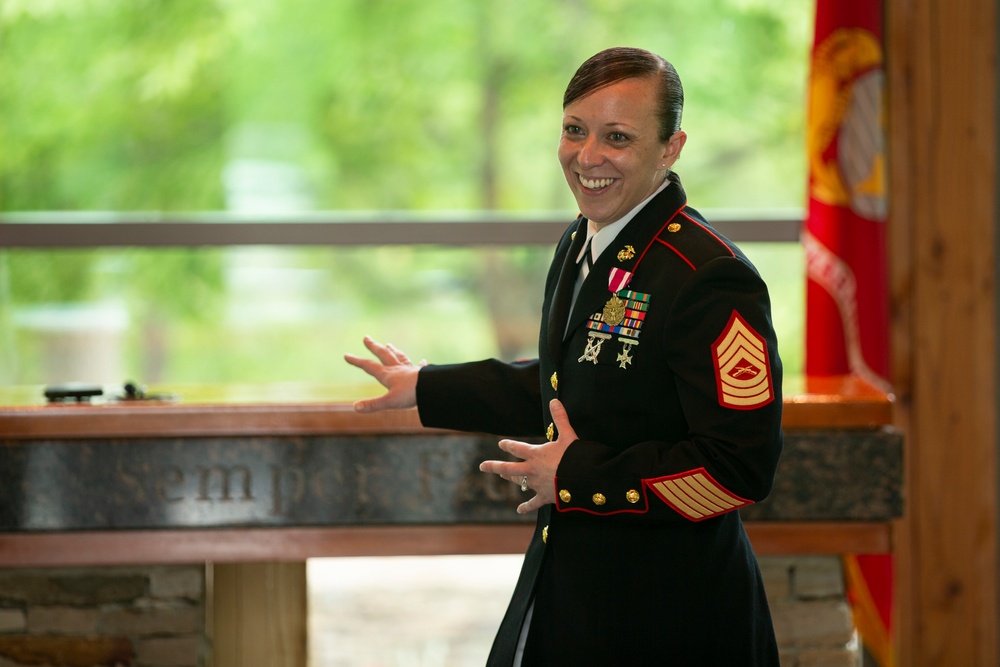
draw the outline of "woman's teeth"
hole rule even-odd
[[[609,178],[589,179],[581,175],[579,178],[580,183],[585,187],[589,189],[601,189],[613,183],[615,179]]]

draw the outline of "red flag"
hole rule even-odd
[[[810,80],[807,147],[809,163],[809,207],[803,238],[807,267],[806,374],[813,376],[854,374],[889,392],[889,301],[885,226],[887,214],[886,188],[884,87],[881,0],[817,0]],[[862,643],[880,667],[894,666],[891,638],[892,568],[891,555],[850,555],[844,560],[849,599]]]
[[[809,162],[809,208],[804,240],[808,260],[806,371],[808,375],[855,374],[887,388],[888,354],[888,301],[885,220],[886,216],[883,75],[880,5],[878,0],[818,0],[810,84],[807,146]]]

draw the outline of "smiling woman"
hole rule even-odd
[[[367,373],[386,388],[384,395],[354,402],[359,413],[416,408],[422,426],[500,435],[498,459],[482,462],[478,468],[530,493],[517,507],[518,514],[535,514],[537,525],[487,663],[490,667],[599,663],[653,664],[667,655],[685,665],[706,664],[778,667],[778,648],[759,567],[738,511],[769,496],[782,447],[782,367],[766,284],[745,254],[692,208],[678,176],[668,170],[680,153],[684,136],[672,121],[661,135],[662,98],[681,100],[680,83],[670,64],[654,53],[630,47],[616,47],[596,53],[578,68],[566,90],[578,90],[581,79],[594,82],[566,104],[560,159],[582,212],[559,239],[544,283],[538,350],[532,358],[507,363],[493,358],[454,364],[414,363],[399,347],[364,338],[370,356],[345,355],[345,361]],[[670,72],[668,85],[646,72]],[[602,613],[625,608],[629,614]]]
[[[599,228],[619,219],[640,202],[655,193],[665,180],[668,169],[677,161],[686,140],[685,132],[677,130],[660,139],[658,118],[644,110],[661,108],[660,96],[665,84],[651,76],[629,78],[603,85],[568,103],[564,110],[563,131],[558,154],[567,181],[581,212]]]

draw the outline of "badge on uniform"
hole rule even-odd
[[[591,331],[589,335],[583,355],[578,358],[578,362],[589,361],[596,365],[598,362],[598,355],[600,354],[601,348],[604,342],[613,336],[610,335]]]
[[[647,312],[650,300],[650,294],[622,289],[612,295],[601,312],[593,314],[587,324],[590,333],[586,349],[579,361],[591,361],[596,364],[601,345],[604,341],[616,336],[622,347],[616,358],[620,368],[627,369],[633,362],[632,353],[639,342],[638,338]],[[595,342],[597,336],[602,337]]]
[[[623,346],[622,352],[618,354],[617,359],[620,368],[624,369],[633,362],[630,353],[633,346],[638,344],[637,340],[627,338],[623,337],[619,337],[618,341],[622,342]]]
[[[672,475],[645,481],[660,499],[690,521],[702,521],[749,505],[753,502],[743,498],[730,491],[717,481],[717,480],[703,467]]]
[[[716,373],[719,403],[724,407],[742,410],[754,409],[770,403],[775,397],[770,374],[767,341],[760,335],[734,310],[727,325],[712,347]]]

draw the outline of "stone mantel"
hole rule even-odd
[[[313,556],[346,555],[521,552],[529,536],[531,517],[520,517],[513,511],[522,496],[518,488],[478,471],[478,462],[497,455],[496,437],[421,428],[415,411],[358,415],[349,406],[296,395],[285,401],[110,401],[93,404],[45,404],[39,401],[0,407],[0,566],[267,560],[301,560]],[[855,378],[825,378],[786,384],[784,419],[786,444],[771,497],[742,511],[758,553],[891,551],[891,522],[902,514],[902,436],[890,427],[893,399]]]

